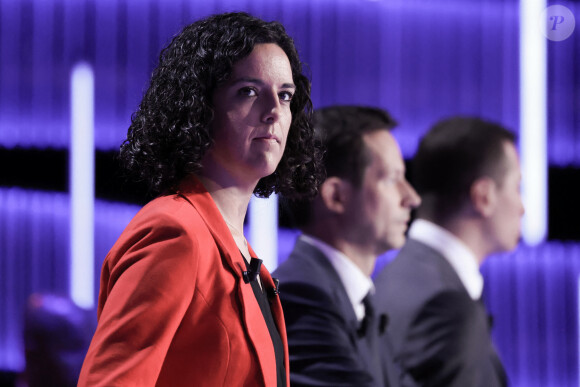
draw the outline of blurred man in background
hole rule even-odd
[[[372,273],[378,256],[390,249],[399,248],[403,245],[411,209],[420,204],[420,199],[405,178],[405,166],[397,142],[389,131],[396,125],[388,113],[380,109],[354,106],[337,106],[318,110],[315,114],[315,130],[326,149],[324,161],[328,176],[320,188],[318,197],[312,202],[293,203],[293,213],[303,233],[298,239],[290,256],[273,274],[280,279],[280,295],[285,315],[290,355],[291,385],[296,386],[389,386],[388,376],[397,374],[388,369],[391,364],[379,358],[378,338],[384,331],[386,320],[374,311]]]
[[[408,240],[395,259],[384,268],[375,281],[379,310],[390,315],[389,330],[390,342],[384,341],[382,347],[392,353],[405,374],[405,385],[460,387],[490,387],[507,385],[507,377],[491,339],[487,312],[481,300],[484,283],[479,267],[489,254],[513,250],[520,238],[520,220],[524,212],[520,194],[521,172],[513,134],[501,126],[475,118],[453,118],[437,123],[422,139],[412,165],[413,182],[422,198],[422,203],[417,212],[417,218],[409,229]]]

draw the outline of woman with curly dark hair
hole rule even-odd
[[[81,372],[79,385],[166,386],[287,386],[289,382],[288,355],[285,326],[275,283],[247,243],[242,231],[244,219],[251,195],[268,196],[275,191],[292,198],[310,197],[315,194],[321,178],[320,153],[314,142],[311,124],[310,82],[302,73],[301,63],[293,42],[280,23],[264,21],[244,13],[228,13],[207,17],[188,26],[161,52],[160,60],[122,146],[120,157],[128,170],[160,195],[143,207],[126,228],[107,256],[103,265],[98,308],[98,325]]]

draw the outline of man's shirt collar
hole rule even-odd
[[[333,247],[318,239],[308,235],[303,234],[299,237],[303,242],[307,243],[319,249],[332,265],[338,274],[354,310],[358,320],[360,321],[364,318],[365,312],[362,301],[369,291],[374,292],[374,285],[371,279],[363,273],[359,267],[355,264],[344,254]]]
[[[484,283],[475,254],[457,237],[445,229],[429,221],[422,219],[416,219],[412,224],[409,230],[408,237],[423,243],[440,253],[450,264],[453,267],[472,299],[477,300],[481,298]]]

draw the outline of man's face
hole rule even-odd
[[[420,199],[418,195],[405,178],[405,165],[398,144],[392,135],[386,130],[378,130],[364,135],[364,141],[371,160],[365,171],[361,187],[353,189],[353,195],[348,209],[345,215],[349,217],[353,227],[351,236],[360,245],[365,245],[373,250],[374,254],[379,255],[390,249],[401,248],[405,241],[405,235],[410,217],[410,210],[420,204]]]
[[[521,229],[521,218],[524,213],[524,209],[521,198],[520,191],[521,172],[518,155],[514,145],[509,142],[504,142],[504,149],[507,169],[501,184],[496,186],[496,201],[494,210],[489,220],[491,243],[494,248],[494,252],[509,251],[516,247],[520,237]]]
[[[285,52],[276,44],[257,44],[248,56],[235,63],[229,80],[214,91],[213,102],[215,114],[212,125],[213,145],[208,151],[202,163],[207,173],[221,174],[239,182],[253,182],[274,172],[283,154],[292,118],[290,107],[292,97],[295,91],[291,67]]]

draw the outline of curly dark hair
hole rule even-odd
[[[293,198],[310,197],[315,195],[322,177],[321,152],[315,142],[311,123],[312,107],[310,96],[310,81],[302,72],[302,65],[293,41],[280,23],[263,21],[246,13],[225,13],[208,17],[186,26],[161,52],[158,65],[154,71],[149,86],[137,110],[132,116],[127,138],[122,144],[119,157],[127,172],[139,181],[145,182],[153,193],[166,193],[175,191],[180,181],[186,176],[200,170],[202,157],[213,144],[211,126],[214,115],[212,96],[215,89],[227,80],[235,63],[249,55],[256,44],[275,43],[283,49],[289,60],[296,89],[290,105],[292,120],[283,157],[274,173],[261,179],[254,190],[256,196],[267,197],[274,191]]]

